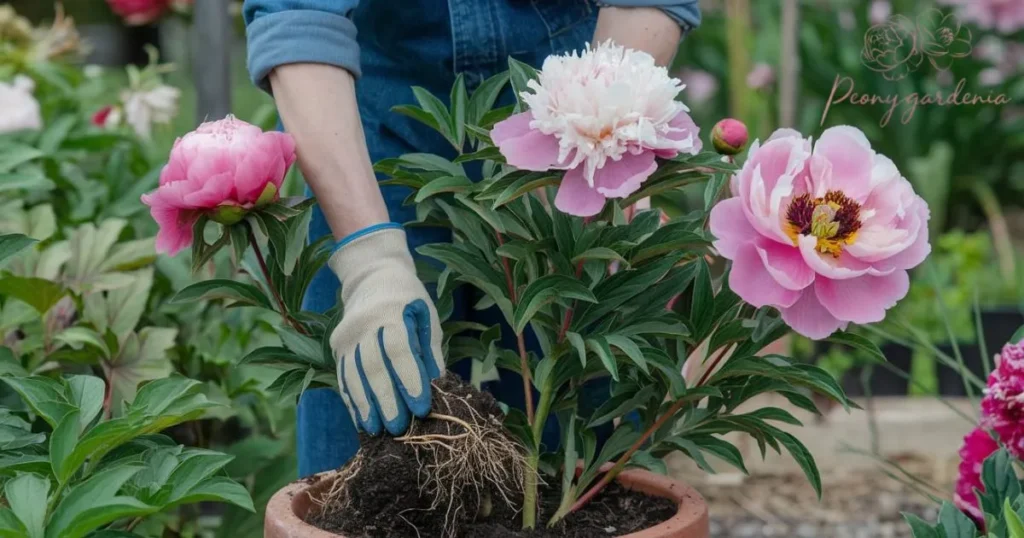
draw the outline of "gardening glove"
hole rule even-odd
[[[430,381],[440,376],[445,369],[441,349],[442,328],[433,303],[417,274],[406,241],[406,234],[399,224],[387,223],[372,226],[353,234],[339,242],[328,263],[341,282],[343,317],[331,336],[330,343],[337,362],[340,393],[355,423],[369,434],[377,436],[384,428],[393,436],[406,432],[413,415],[424,418],[431,410]]]

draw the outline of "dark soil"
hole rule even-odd
[[[456,490],[453,503],[444,502],[437,506],[439,491],[425,476],[433,461],[422,451],[387,436],[372,437],[364,436],[360,452],[356,459],[342,470],[341,480],[346,480],[340,491],[320,510],[314,510],[307,518],[308,522],[322,529],[352,538],[418,537],[423,538],[588,538],[604,536],[618,536],[654,526],[672,517],[678,509],[671,500],[650,497],[613,484],[585,508],[567,518],[555,528],[525,532],[521,530],[521,516],[516,510],[521,504],[520,494],[504,495],[495,487],[469,487]],[[435,383],[433,410],[475,424],[485,421],[499,427],[503,414],[494,397],[476,390],[450,373]],[[460,427],[448,421],[429,419],[414,423],[409,435],[450,435],[459,433]],[[545,520],[558,506],[560,492],[554,488],[541,490],[540,522]],[[516,442],[501,430],[502,443],[511,446]],[[519,489],[519,484],[506,484],[511,490]],[[446,533],[446,529],[456,529],[454,537]],[[459,400],[468,401],[475,413]],[[505,465],[515,467],[514,460]],[[512,506],[504,501],[508,496]]]

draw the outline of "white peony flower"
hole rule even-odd
[[[18,75],[11,84],[0,82],[0,134],[26,130],[37,130],[42,128],[42,120],[39,103],[33,95],[34,83],[31,79],[22,75]]]
[[[589,185],[593,186],[595,172],[604,167],[608,160],[619,161],[627,153],[636,155],[649,150],[691,153],[699,143],[695,131],[671,123],[681,113],[690,110],[676,98],[684,86],[679,79],[670,77],[666,68],[657,65],[649,54],[615,45],[609,41],[594,48],[589,47],[581,54],[573,53],[561,56],[549,56],[544,62],[538,81],[530,81],[527,86],[535,93],[523,92],[522,97],[532,112],[531,128],[557,138],[559,143],[558,168],[569,169],[583,165],[583,175]]]
[[[180,90],[174,87],[161,84],[145,90],[126,90],[121,93],[125,120],[140,137],[148,139],[151,135],[153,124],[169,124],[177,114]]]

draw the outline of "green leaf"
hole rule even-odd
[[[1022,326],[1016,330],[1008,342],[1012,344],[1019,343],[1024,340],[1024,326]]]
[[[711,435],[694,435],[688,437],[695,445],[699,446],[701,450],[712,454],[746,474],[750,474],[744,465],[742,454],[739,449],[729,442]]]
[[[20,474],[5,484],[4,489],[5,496],[13,513],[21,522],[28,531],[28,538],[43,538],[48,495],[50,488],[50,482],[47,478],[34,474]]]
[[[489,146],[471,153],[466,153],[455,158],[452,162],[461,163],[483,160],[488,160],[500,162],[504,162],[504,158],[498,147]]]
[[[17,516],[7,507],[0,505],[0,538],[25,538],[29,535],[28,530]]]
[[[696,268],[690,314],[691,326],[695,328],[694,335],[698,341],[703,340],[713,321],[714,302],[714,296],[709,267],[703,259],[698,259],[696,263]]]
[[[672,437],[665,440],[665,442],[683,451],[704,471],[711,474],[715,474],[714,468],[707,462],[698,445],[688,438],[678,437]]]
[[[448,111],[443,102],[428,91],[422,87],[414,86],[412,89],[414,96],[421,107],[425,111],[433,117],[438,126],[438,130],[443,136],[454,144],[455,143],[454,134],[451,128],[451,118]]]
[[[459,73],[456,79],[450,94],[451,131],[454,139],[453,144],[457,151],[461,152],[464,146],[466,125],[468,112],[468,98],[464,75]]]
[[[601,337],[586,340],[587,348],[594,352],[601,360],[606,369],[614,381],[619,381],[619,375],[617,363],[607,341]]]
[[[449,176],[466,177],[466,173],[462,166],[438,155],[426,153],[410,153],[402,155],[399,160],[403,166],[410,168],[443,173]]]
[[[68,292],[62,286],[49,280],[38,278],[19,277],[8,274],[0,278],[0,296],[8,296],[19,300],[31,306],[40,314],[44,314]]]
[[[214,501],[215,502],[223,502],[235,505],[249,512],[256,512],[253,502],[248,490],[240,484],[225,477],[213,477],[205,480],[191,489],[183,496],[173,503],[175,505]]]
[[[943,534],[941,533],[926,522],[914,514],[904,513],[903,515],[913,534],[913,538],[948,538]]]
[[[709,212],[713,204],[717,201],[722,188],[727,182],[730,174],[714,174],[706,184],[704,194],[704,211]]]
[[[300,215],[287,221],[286,224],[287,230],[284,253],[277,253],[279,258],[284,257],[281,261],[282,271],[286,276],[291,276],[307,242],[309,226],[313,212],[310,210],[306,210]]]
[[[658,389],[654,384],[647,385],[632,393],[620,393],[613,396],[596,409],[587,424],[586,428],[593,428],[609,422],[617,418],[623,417],[628,413],[646,404],[651,397],[656,393]]]
[[[522,94],[528,90],[527,85],[528,81],[538,79],[538,71],[529,65],[509,57],[509,63],[510,79],[517,101],[516,112],[521,112],[527,108],[525,103],[522,98]]]
[[[580,281],[564,275],[554,274],[541,277],[529,284],[522,294],[516,307],[514,317],[515,322],[514,329],[517,334],[522,332],[535,315],[543,306],[559,299],[573,299],[593,303],[598,301],[592,291]]]
[[[640,438],[641,433],[636,431],[632,422],[625,421],[619,424],[603,446],[597,458],[582,473],[578,482],[579,489],[583,491],[597,475],[601,466],[605,463],[625,452]]]
[[[940,509],[939,516],[939,522],[942,526],[945,532],[945,538],[975,538],[977,531],[976,525],[971,518],[953,505],[948,503],[943,503]],[[1016,518],[1017,514],[1013,512],[1009,503],[1011,499],[1006,499],[1006,503],[1004,511],[1004,516],[1009,525],[1010,519],[1010,513]],[[1010,524],[1011,534],[1010,538],[1024,538],[1024,527],[1019,527],[1021,534],[1014,536],[1012,530],[1013,526]],[[1021,521],[1017,518],[1018,526]],[[1005,511],[1009,509],[1009,514]]]
[[[854,333],[842,331],[833,333],[826,341],[839,344],[846,345],[864,353],[866,357],[879,364],[886,362],[886,358],[877,345],[866,337]]]
[[[74,326],[66,329],[53,337],[55,341],[64,343],[75,349],[81,349],[85,346],[90,346],[101,353],[102,358],[108,358],[110,354],[107,344],[99,333],[92,329],[84,326]]]
[[[492,76],[481,83],[473,93],[469,101],[466,116],[466,122],[472,125],[480,125],[482,117],[492,109],[500,94],[509,80],[509,72],[505,71]]]
[[[207,450],[197,449],[190,449],[184,456],[166,480],[166,503],[173,503],[177,502],[188,495],[205,480],[211,477],[231,461],[233,456]]]
[[[451,176],[435,179],[426,184],[418,190],[414,200],[418,203],[430,197],[441,193],[462,192],[466,192],[473,186],[473,182],[463,176]]]
[[[391,107],[391,111],[411,118],[431,128],[436,131],[441,131],[437,119],[432,115],[421,108],[410,105],[399,105]]]
[[[1024,523],[1019,515],[1014,511],[1009,498],[1004,500],[1003,515],[1007,526],[1008,538],[1024,538]],[[947,522],[940,511],[940,521],[945,529],[947,527]],[[972,530],[975,528],[972,522],[961,513],[961,517],[966,519]],[[956,519],[957,523],[961,524],[963,523],[961,519]],[[947,529],[947,536],[949,536],[949,532]],[[959,534],[955,534],[952,536],[959,536]],[[959,531],[959,527],[955,527]]]
[[[66,464],[76,445],[79,437],[79,422],[80,412],[76,410],[66,415],[51,435],[49,448],[52,468],[54,475],[61,484],[67,482],[74,470]]]
[[[45,152],[31,146],[20,144],[6,144],[0,152],[0,173],[5,173],[11,171],[18,166],[45,156]]]
[[[607,247],[594,247],[587,250],[571,259],[572,264],[580,261],[591,260],[600,260],[617,261],[624,265],[627,269],[630,263],[621,255],[617,252]]]
[[[324,357],[321,343],[307,336],[299,334],[290,328],[282,327],[277,327],[277,333],[285,347],[289,350],[303,358],[309,364],[323,368],[329,366],[323,362]]]
[[[258,364],[281,367],[309,366],[315,364],[309,362],[309,358],[299,355],[284,347],[272,346],[266,346],[255,349],[240,360],[238,365],[249,364]]]
[[[14,391],[18,393],[29,407],[52,427],[56,428],[65,415],[75,410],[75,407],[66,400],[63,384],[59,381],[50,378],[39,376],[18,378],[4,377],[0,379],[9,385]]]
[[[615,334],[604,337],[609,345],[616,347],[623,351],[645,374],[650,374],[646,360],[638,345],[628,337]]]
[[[772,427],[770,431],[774,436],[787,450],[804,472],[820,500],[822,488],[820,473],[815,462],[812,455],[808,450],[797,438],[790,434]]]
[[[0,236],[0,267],[2,267],[5,261],[16,254],[34,244],[37,240],[22,234],[5,234]]]
[[[172,304],[206,300],[224,299],[231,300],[239,304],[260,307],[273,310],[266,295],[254,285],[225,279],[212,279],[193,284],[178,292],[169,302]]]
[[[146,327],[137,333],[131,333],[126,337],[122,346],[117,355],[103,363],[103,368],[110,386],[110,396],[114,416],[120,416],[121,403],[134,401],[138,385],[146,381],[164,378],[174,371],[169,354],[175,343],[178,332],[176,328]]]
[[[577,352],[581,365],[585,368],[587,363],[586,356],[586,346],[582,336],[575,332],[569,331],[566,334],[566,338]]]

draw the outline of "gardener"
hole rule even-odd
[[[435,95],[447,95],[457,73],[464,73],[470,90],[488,77],[506,69],[509,55],[538,67],[547,55],[581,48],[586,42],[612,39],[620,45],[649,52],[660,64],[670,64],[682,35],[699,24],[698,0],[605,0],[599,9],[593,0],[364,0],[360,6],[358,0],[245,0],[244,11],[248,37],[248,66],[254,82],[274,95],[284,127],[296,140],[299,163],[309,186],[319,202],[310,225],[310,238],[333,234],[336,252],[310,285],[304,309],[323,312],[336,305],[340,279],[345,314],[330,340],[338,363],[341,394],[329,389],[306,391],[300,402],[298,415],[299,473],[303,476],[339,467],[359,448],[354,421],[368,433],[403,434],[413,416],[425,416],[430,410],[429,380],[444,372],[440,323],[430,296],[416,274],[410,251],[423,244],[450,241],[450,232],[430,228],[412,228],[407,234],[399,224],[415,219],[414,207],[401,205],[409,189],[377,186],[371,162],[412,152],[452,155],[452,149],[437,133],[389,110],[395,105],[415,103],[411,86],[422,86]],[[506,373],[495,391],[502,402],[523,404],[522,381]],[[501,316],[484,319],[474,312],[474,321],[495,324]],[[453,318],[468,308],[456,304]],[[513,336],[506,326],[502,336]]]

